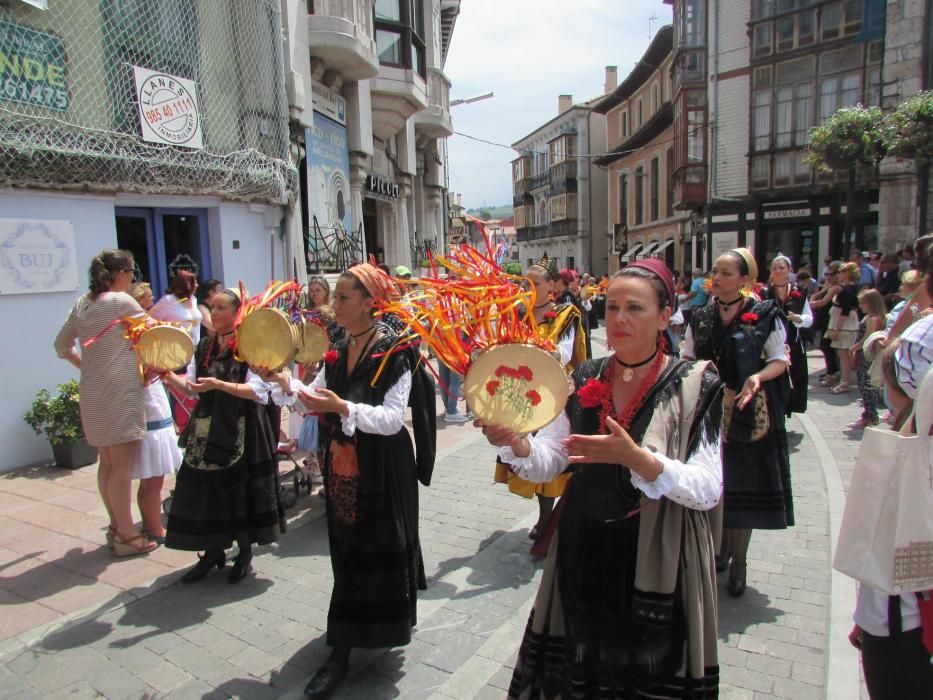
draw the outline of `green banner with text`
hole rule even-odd
[[[0,100],[9,101],[38,106],[57,111],[68,111],[69,99],[67,85],[66,61],[64,44],[59,37],[16,24],[0,21]]]

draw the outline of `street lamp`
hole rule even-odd
[[[468,98],[464,98],[451,100],[449,104],[451,107],[463,104],[470,104],[494,97],[494,92],[490,90],[490,92],[480,95]]]
[[[443,140],[444,152],[445,187],[444,206],[444,244],[445,250],[449,242],[449,221],[450,217],[449,212],[449,166],[447,142],[446,136]],[[467,98],[451,99],[448,106],[452,107],[466,104],[470,104],[494,97],[494,91],[488,91],[490,92]]]

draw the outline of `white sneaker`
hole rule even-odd
[[[460,413],[448,414],[445,413],[444,418],[444,422],[449,423],[464,423],[469,422],[470,419],[465,415]]]

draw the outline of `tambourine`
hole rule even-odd
[[[552,422],[564,409],[572,389],[565,370],[558,359],[549,353],[532,345],[522,344],[503,344],[487,349],[474,358],[464,379],[463,394],[470,409],[486,425],[500,425],[522,434],[534,432]]]
[[[190,362],[194,352],[194,346],[191,336],[184,330],[176,326],[158,325],[147,329],[142,332],[135,344],[135,349],[139,362],[145,367],[160,372],[173,372],[186,367]]]
[[[236,330],[236,342],[237,352],[249,366],[266,368],[273,372],[277,372],[292,362],[297,354],[299,341],[298,330],[281,310],[265,306],[249,313]]]
[[[329,339],[326,331],[319,323],[305,322],[297,326],[298,339],[297,352],[294,359],[297,363],[305,365],[313,364],[321,360],[329,347]]]

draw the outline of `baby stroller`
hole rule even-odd
[[[284,474],[279,473],[279,491],[281,503],[286,510],[292,509],[297,501],[302,488],[309,494],[312,493],[313,485],[309,468],[306,462],[299,462],[295,457],[297,448],[295,440],[290,440],[286,443],[279,443],[276,452],[277,463],[290,463],[292,468]]]

